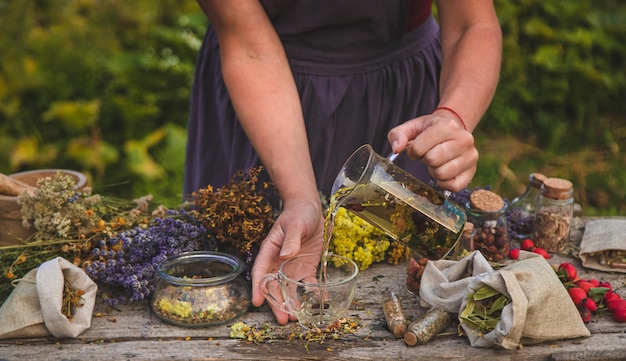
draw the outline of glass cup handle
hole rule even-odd
[[[270,283],[276,283],[280,291],[281,286],[278,277],[278,273],[268,273],[263,276],[259,284],[260,291],[264,296],[267,301],[272,305],[276,307],[281,311],[291,315],[294,313],[287,309],[285,301],[281,301],[274,296],[270,288]]]

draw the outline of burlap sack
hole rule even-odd
[[[626,259],[626,220],[596,220],[590,221],[586,224],[585,229],[581,243],[579,254],[584,267],[609,272],[619,272],[626,273],[626,262],[621,261]]]
[[[508,297],[512,301],[502,309],[501,318],[495,329],[485,334],[476,331],[460,320],[463,328],[469,339],[471,345],[475,347],[501,347],[507,349],[515,349],[522,346],[555,340],[589,337],[590,333],[584,324],[576,307],[550,264],[541,256],[535,253],[522,251],[517,261],[503,268],[472,279],[469,286],[469,292],[474,292],[486,284]],[[461,304],[460,312],[464,309],[467,303],[467,296]]]
[[[85,272],[63,258],[59,257],[43,263],[39,267],[28,272],[11,293],[0,309],[0,339],[17,338],[45,337],[51,335],[58,338],[76,337],[90,327],[97,290],[97,286]],[[84,290],[82,298],[84,302],[82,306],[75,308],[71,322],[61,313],[64,283],[67,279],[71,288]]]
[[[420,295],[421,301],[425,302],[428,306],[441,308],[452,313],[458,313],[461,305],[461,301],[467,296],[469,284],[472,278],[478,275],[493,271],[493,269],[482,253],[478,251],[474,251],[469,255],[458,261],[445,260],[429,261],[426,266],[421,279],[420,288]]]

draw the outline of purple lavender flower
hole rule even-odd
[[[158,278],[156,270],[160,265],[164,264],[168,257],[184,252],[203,249],[206,230],[200,222],[194,222],[183,216],[178,218],[155,218],[149,227],[143,228],[137,227],[121,233],[115,237],[99,242],[99,248],[93,248],[93,254],[98,258],[86,267],[86,271],[91,278],[110,293],[105,298],[105,302],[110,305],[132,301],[138,301],[148,298],[152,293]]]

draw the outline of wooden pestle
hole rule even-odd
[[[20,196],[25,190],[28,194],[33,195],[35,187],[29,185],[16,179],[12,178],[0,173],[0,195],[15,196]]]

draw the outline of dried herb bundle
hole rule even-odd
[[[258,167],[249,169],[248,175],[241,171],[237,172],[230,183],[215,190],[212,186],[194,192],[192,196],[196,209],[192,212],[195,217],[203,223],[210,237],[214,237],[220,251],[239,256],[247,265],[251,264],[261,242],[274,224],[274,212],[268,198],[273,188],[269,182],[259,182],[259,175],[263,168]]]

